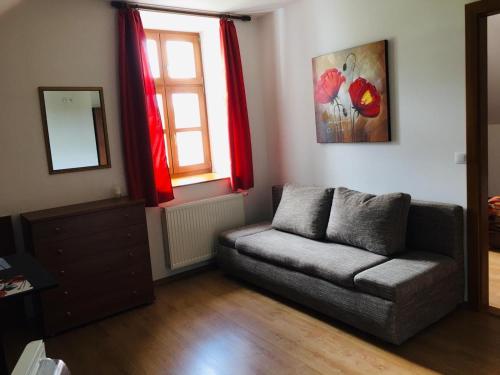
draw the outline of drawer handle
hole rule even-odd
[[[124,214],[124,217],[128,219],[130,216],[129,214]]]
[[[64,249],[57,249],[57,253],[60,255],[62,255],[64,251],[62,250]]]
[[[72,315],[73,314],[69,311],[67,311],[66,314],[67,317],[71,317]]]
[[[60,275],[64,276],[65,275],[65,271],[64,270],[60,270],[59,273]]]
[[[66,296],[70,295],[69,294],[69,293],[67,290],[62,293]]]
[[[55,232],[59,233],[61,230],[61,228],[60,227],[56,227],[55,230]]]

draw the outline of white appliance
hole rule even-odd
[[[25,348],[12,373],[12,375],[71,375],[69,370],[63,361],[51,359],[46,357],[45,347],[42,340],[37,340],[28,344]]]

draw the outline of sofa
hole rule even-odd
[[[464,301],[464,234],[463,209],[456,205],[411,200],[406,194],[397,197],[398,202],[407,201],[407,209],[392,210],[397,216],[390,222],[379,221],[377,217],[361,216],[365,214],[365,208],[375,196],[358,196],[356,209],[361,209],[357,215],[352,208],[344,209],[343,216],[333,212],[343,212],[338,208],[336,193],[338,189],[331,189],[332,193],[323,202],[330,211],[328,219],[315,217],[311,222],[322,230],[328,231],[333,220],[342,227],[343,221],[359,220],[360,224],[343,231],[346,237],[335,240],[325,238],[325,233],[320,232],[313,236],[297,234],[286,226],[304,219],[310,209],[302,203],[305,199],[290,201],[287,197],[288,208],[299,205],[295,213],[287,212],[282,202],[283,186],[274,186],[272,192],[274,217],[273,222],[254,224],[224,232],[219,237],[217,249],[217,262],[224,272],[303,305],[391,343],[399,345],[420,331],[448,314]],[[385,255],[377,249],[377,233],[370,233],[373,224],[379,226],[372,231],[385,231],[387,227],[395,225],[403,236],[385,232],[381,235],[392,245],[399,247],[394,253]],[[370,251],[347,243],[356,243],[363,235]],[[281,224],[277,218],[277,212],[281,215]]]

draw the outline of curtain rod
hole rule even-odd
[[[122,1],[111,1],[111,6],[118,9],[130,7],[131,8],[145,10],[164,12],[174,13],[188,15],[200,16],[204,17],[225,18],[238,20],[245,21],[251,21],[251,17],[248,15],[230,14],[200,11],[181,8],[176,8],[144,4],[136,3],[130,3]]]

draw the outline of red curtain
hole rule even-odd
[[[220,19],[220,32],[222,48],[226,71],[226,78],[228,102],[228,119],[231,165],[231,180],[233,191],[242,190],[246,190],[254,186],[251,142],[247,108],[244,83],[241,62],[238,39],[235,27],[233,21],[226,19]]]
[[[151,207],[170,200],[174,198],[170,175],[167,166],[163,131],[157,103],[154,82],[147,59],[146,46],[146,38],[139,13],[136,9],[122,8],[119,12],[118,20],[119,30],[119,67],[121,110],[122,133],[124,148],[125,164],[129,196],[133,199],[145,199],[146,206]]]

